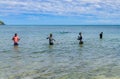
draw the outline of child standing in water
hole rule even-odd
[[[14,46],[18,46],[18,41],[20,40],[16,32],[14,36],[12,39],[14,42]]]
[[[54,40],[51,33],[49,37],[46,38],[49,39],[49,45],[54,45],[53,41],[55,41],[55,38]]]
[[[79,44],[83,44],[82,37],[82,33],[80,31],[78,38],[78,40],[80,40]]]

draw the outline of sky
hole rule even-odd
[[[120,0],[0,0],[0,20],[5,22],[5,24],[10,25],[120,25]]]

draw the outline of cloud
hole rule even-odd
[[[89,16],[87,17],[91,16],[101,18],[110,18],[119,17],[120,15],[120,0],[114,0],[116,1],[112,0],[35,0],[37,1],[33,0],[0,0],[0,13],[1,15],[6,14],[6,15],[9,14],[7,15],[16,14],[50,14],[54,15],[71,16]]]

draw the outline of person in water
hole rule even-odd
[[[99,35],[100,39],[104,38],[103,37],[103,33],[102,31]]]
[[[82,33],[80,31],[78,38],[78,40],[80,40],[79,44],[83,44],[82,37]]]
[[[14,46],[17,46],[20,39],[17,34],[16,32],[12,39],[14,42]]]
[[[49,39],[49,45],[54,45],[53,41],[55,41],[55,38],[54,40],[51,33],[49,37],[46,38]]]

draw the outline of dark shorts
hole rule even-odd
[[[14,43],[14,46],[18,46],[18,43]]]
[[[83,44],[83,41],[80,41],[79,44]]]
[[[49,45],[55,45],[53,43],[49,43]]]

